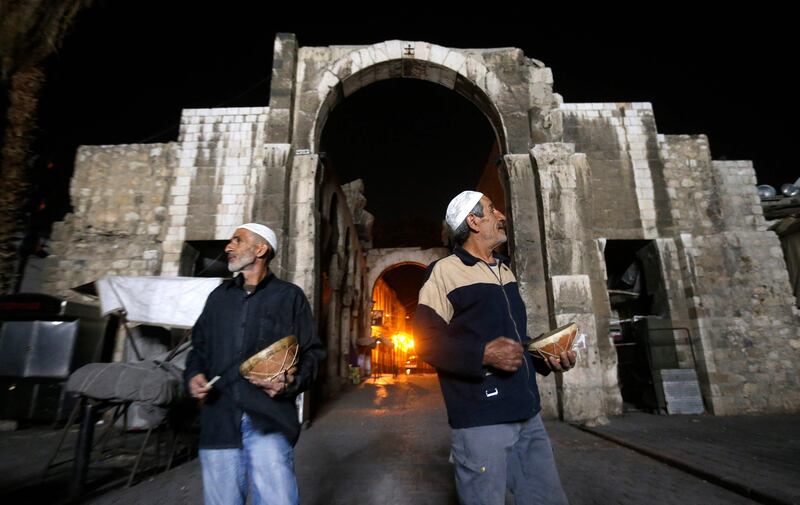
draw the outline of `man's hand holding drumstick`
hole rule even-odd
[[[204,374],[201,373],[193,376],[189,383],[189,390],[192,397],[202,400],[206,397],[213,386],[220,378],[220,376],[216,376],[209,381],[208,382]]]

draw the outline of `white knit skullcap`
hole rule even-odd
[[[446,213],[446,221],[449,227],[454,231],[458,228],[479,201],[484,195],[479,192],[466,190],[460,193],[449,202]]]
[[[274,254],[277,254],[278,246],[277,236],[273,230],[264,225],[256,223],[245,223],[237,227],[237,229],[245,229],[261,237],[268,242]]]

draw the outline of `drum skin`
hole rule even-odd
[[[298,353],[299,349],[296,337],[292,334],[275,342],[269,346],[250,357],[240,367],[240,371],[243,376],[247,377],[249,376],[264,380],[272,380],[287,371],[293,366],[297,364],[299,358]]]
[[[575,338],[577,334],[577,326],[574,322],[560,327],[545,334],[532,341],[528,346],[528,350],[535,356],[545,360],[549,357],[559,358],[560,354],[571,349]]]

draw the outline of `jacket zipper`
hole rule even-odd
[[[511,311],[510,302],[503,286],[501,277],[502,271],[502,265],[498,260],[498,270],[496,274],[488,264],[484,263],[493,275],[498,281],[500,289],[503,294],[506,304],[508,314],[513,326],[518,341],[522,346],[523,343],[515,320]],[[524,362],[528,379],[530,379],[530,371],[527,359],[523,359]]]
[[[523,347],[523,352],[526,352],[515,320],[511,311],[510,302],[504,288],[501,277],[502,271],[502,263],[496,260],[498,264],[498,269],[496,274],[487,263],[483,262],[492,274],[498,281],[500,289],[503,294],[506,304],[508,314],[513,326],[518,341]],[[535,403],[535,398],[530,388],[530,371],[527,356],[523,355],[523,361],[525,365],[526,375],[527,379],[526,386]]]

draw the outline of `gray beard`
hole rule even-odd
[[[256,259],[254,255],[247,257],[238,257],[235,265],[229,262],[227,266],[228,270],[232,273],[240,272],[249,266],[255,263]]]

